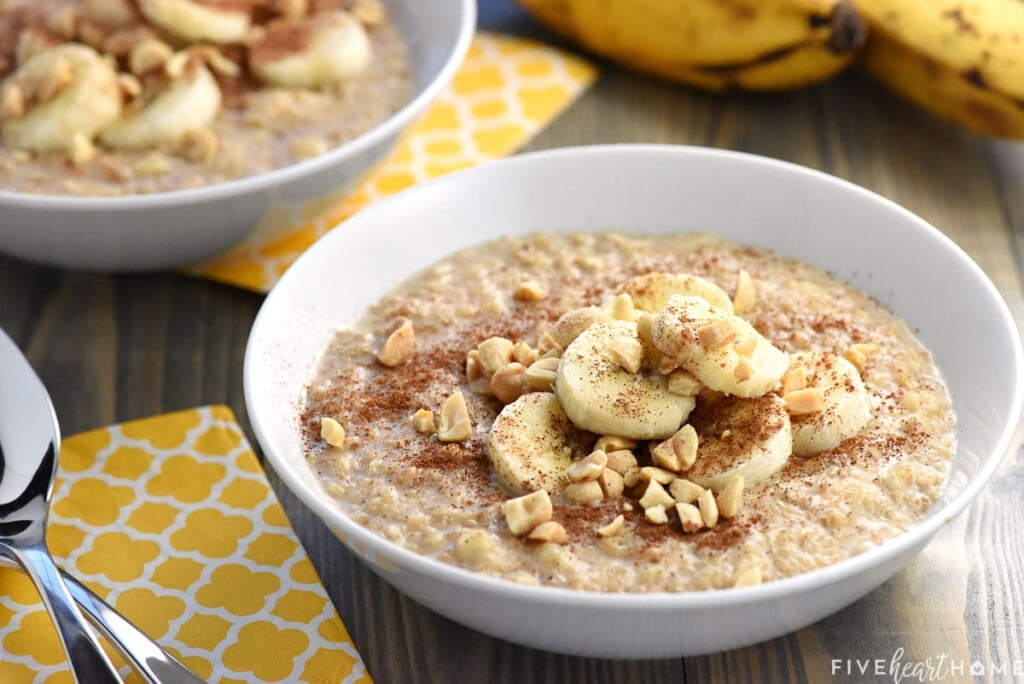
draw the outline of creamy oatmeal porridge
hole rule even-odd
[[[813,267],[704,234],[652,237],[613,234],[539,235],[499,240],[459,252],[409,279],[336,334],[309,389],[303,416],[310,463],[339,507],[356,522],[415,552],[483,573],[523,583],[617,592],[686,591],[761,583],[839,562],[897,535],[921,519],[940,496],[954,451],[954,419],[947,391],[929,354],[898,319],[874,301]]]
[[[323,153],[369,130],[405,105],[412,91],[406,49],[380,0],[4,0],[0,0],[0,189],[28,193],[87,195],[122,195],[188,189],[266,172]]]

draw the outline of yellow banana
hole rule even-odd
[[[989,0],[985,2],[967,3],[950,0],[856,0],[856,5],[869,23],[871,31],[863,56],[866,70],[884,85],[936,114],[985,134],[1010,138],[1024,138],[1024,3],[1019,0]]]
[[[666,0],[519,0],[535,17],[559,33],[600,55],[615,59],[631,67],[717,92],[735,87],[753,90],[782,90],[804,86],[827,79],[850,64],[865,38],[865,23],[850,3],[843,0],[690,0],[685,2]]]

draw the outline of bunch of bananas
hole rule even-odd
[[[970,3],[952,0],[560,0],[519,0],[534,16],[560,34],[594,52],[642,70],[708,90],[787,90],[825,81],[858,59],[868,72],[887,87],[939,115],[984,134],[1009,138],[1024,138],[1024,3],[1019,0],[992,0]]]

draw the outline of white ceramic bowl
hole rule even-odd
[[[243,240],[269,212],[299,215],[303,206],[311,206],[319,198],[339,194],[350,188],[391,149],[403,129],[412,122],[450,81],[468,48],[476,22],[475,0],[384,0],[409,48],[415,95],[402,109],[366,133],[323,155],[263,174],[192,190],[109,198],[36,195],[0,191],[0,253],[56,266],[97,270],[128,271],[154,270],[184,265],[214,256]]]
[[[267,299],[253,327],[245,360],[245,393],[249,416],[267,459],[289,488],[380,576],[416,600],[446,616],[487,633],[530,646],[573,654],[622,658],[670,657],[727,649],[767,639],[811,623],[862,597],[902,567],[981,490],[1007,451],[1021,414],[1022,356],[1018,333],[1006,306],[984,273],[950,239],[906,210],[848,182],[786,163],[736,153],[684,147],[613,146],[559,150],[519,157],[447,176],[367,209],[315,245],[287,273]],[[945,495],[921,524],[877,548],[822,570],[755,587],[701,593],[613,595],[519,585],[474,574],[413,554],[354,524],[331,503],[305,462],[299,436],[298,407],[316,362],[333,331],[411,273],[460,248],[500,235],[544,231],[602,231],[651,233],[704,230],[813,263],[876,297],[909,322],[932,351],[949,384],[958,418],[959,446]]]

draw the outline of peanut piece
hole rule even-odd
[[[705,491],[703,487],[683,478],[678,478],[669,484],[669,491],[675,500],[680,503],[692,503],[698,500],[699,496]]]
[[[117,82],[122,91],[130,98],[136,98],[142,93],[142,86],[139,80],[132,74],[122,73],[117,75]]]
[[[698,508],[690,503],[677,503],[675,506],[683,531],[687,533],[693,533],[699,531],[703,526],[703,518]]]
[[[523,394],[528,392],[530,387],[525,377],[526,367],[517,362],[511,362],[496,371],[492,376],[490,382],[490,390],[499,400],[506,404],[513,402]]]
[[[821,412],[824,408],[824,396],[820,389],[814,388],[806,388],[786,393],[782,398],[786,406],[787,411],[792,415],[806,415]]]
[[[500,337],[492,337],[485,340],[478,345],[479,359],[484,376],[489,378],[498,370],[512,361],[514,345],[510,340]]]
[[[598,534],[603,537],[608,537],[616,534],[624,527],[624,516],[620,514],[609,523],[597,530]]]
[[[433,434],[436,430],[433,412],[427,409],[418,409],[411,419],[412,425],[415,430],[422,434]]]
[[[76,132],[72,137],[68,152],[69,158],[75,166],[80,166],[92,159],[95,155],[96,151],[95,147],[90,139],[80,132]]]
[[[339,448],[343,448],[346,438],[346,433],[342,425],[335,419],[328,417],[321,417],[321,428],[320,433],[322,438],[331,446]]]
[[[546,391],[551,391],[557,378],[557,370],[559,363],[558,358],[542,358],[529,366],[526,370],[524,376],[530,387],[535,390]]]
[[[651,523],[656,524],[667,524],[668,520],[666,510],[664,505],[654,505],[644,511],[646,520]]]
[[[438,439],[442,442],[461,442],[469,439],[472,433],[472,427],[464,397],[460,391],[455,391],[445,402],[442,407],[437,432]]]
[[[636,470],[639,472],[637,459],[631,451],[623,449],[607,452],[607,463],[606,468],[614,471],[622,475],[631,470]],[[601,445],[601,440],[599,440],[594,449],[598,449]]]
[[[745,269],[741,269],[738,273],[733,301],[733,310],[736,315],[742,315],[748,312],[754,307],[756,300],[756,289],[752,278],[749,273]]]
[[[740,383],[747,381],[753,376],[753,366],[747,358],[741,356],[738,360],[733,370],[734,379]]]
[[[643,496],[639,500],[640,505],[646,509],[655,506],[667,507],[676,504],[675,500],[668,494],[660,483],[655,480],[651,480],[648,485]]]
[[[540,301],[546,298],[547,294],[543,287],[534,281],[524,281],[524,282],[517,286],[513,293],[513,299],[522,302],[535,302]]]
[[[219,138],[208,128],[202,127],[187,131],[182,137],[179,144],[179,148],[182,155],[191,161],[202,162],[210,161],[215,155],[219,146]]]
[[[730,479],[718,496],[716,500],[718,510],[721,517],[728,519],[732,518],[738,513],[742,500],[744,489],[744,479],[742,475],[736,475]]]
[[[692,467],[696,460],[698,445],[698,437],[695,430],[691,425],[687,424],[678,430],[673,436],[653,447],[651,451],[655,464],[667,470],[677,473]]]
[[[527,534],[528,539],[544,542],[563,544],[567,542],[567,535],[563,526],[559,522],[549,520],[541,523]]]
[[[606,497],[613,499],[622,496],[625,488],[623,476],[611,469],[605,468],[602,472],[598,480]]]
[[[173,79],[179,79],[185,72],[186,67],[191,59],[191,55],[185,51],[181,51],[172,55],[163,65],[163,69],[166,75]]]
[[[867,361],[867,357],[878,350],[877,345],[868,343],[858,343],[853,345],[844,353],[844,357],[857,369],[859,373],[863,373]]]
[[[614,338],[608,350],[612,357],[618,365],[629,373],[634,374],[639,371],[643,354],[643,349],[639,340],[626,336]]]
[[[805,389],[807,380],[806,369],[801,366],[791,368],[783,375],[781,382],[781,393],[785,395],[795,391]]]
[[[701,346],[706,349],[711,350],[719,349],[731,343],[738,337],[738,333],[729,320],[719,320],[702,328],[698,332],[698,336]]]
[[[477,350],[471,350],[467,356],[465,368],[467,383],[471,391],[482,394],[490,394],[491,391],[489,378],[484,375]]]
[[[744,338],[735,342],[733,346],[735,351],[740,355],[744,357],[750,357],[753,353],[757,343],[757,337],[753,334],[749,334]]]
[[[732,587],[754,586],[762,584],[762,577],[760,568],[756,566],[752,566],[741,571],[737,574]]]
[[[560,355],[563,349],[554,339],[549,332],[544,332],[540,337],[537,346],[538,353],[541,354],[542,358],[551,354],[556,357]]]
[[[604,310],[598,307],[591,306],[572,310],[562,315],[549,331],[550,335],[559,348],[564,349],[584,331],[593,324],[610,321],[610,315]]]
[[[607,455],[602,451],[595,451],[583,458],[572,463],[567,470],[567,475],[570,481],[576,483],[598,480],[604,470],[607,463]]]
[[[522,496],[505,501],[502,505],[502,510],[509,528],[513,534],[520,535],[528,533],[538,525],[551,519],[553,512],[552,504],[548,492],[542,489]]]
[[[677,474],[659,467],[645,466],[639,469],[639,479],[646,481],[653,481],[665,486],[677,478]]]
[[[716,525],[719,517],[719,513],[713,490],[707,489],[698,498],[698,506],[702,520],[705,526],[710,528]]]
[[[366,26],[371,27],[379,25],[386,19],[386,11],[383,4],[378,0],[354,0],[349,11],[352,16],[358,21]]]
[[[43,75],[36,87],[35,98],[40,102],[45,103],[57,96],[60,92],[72,82],[74,75],[73,67],[71,63],[64,59],[59,59],[53,66],[52,70]]]
[[[667,389],[671,393],[683,396],[696,396],[704,386],[691,374],[684,370],[672,370],[668,376],[667,381]]]
[[[412,356],[415,350],[415,337],[412,322],[408,319],[400,318],[398,327],[391,333],[378,353],[377,357],[381,364],[387,367],[396,367],[408,361]]]
[[[528,367],[537,361],[537,354],[526,342],[519,341],[514,344],[512,354],[514,360],[524,366]]]
[[[594,447],[595,450],[602,450],[608,453],[623,450],[631,450],[637,447],[637,442],[630,438],[612,435],[602,435],[598,440]]]
[[[565,487],[564,492],[566,497],[571,501],[581,504],[593,503],[602,499],[604,495],[600,484],[595,480],[585,482],[571,483]]]
[[[0,114],[4,120],[15,120],[21,118],[26,113],[26,101],[25,94],[21,87],[14,83],[9,83],[0,90]]]
[[[628,293],[622,293],[614,297],[611,303],[611,315],[614,320],[629,321],[633,321],[635,317],[636,312],[632,296]]]

